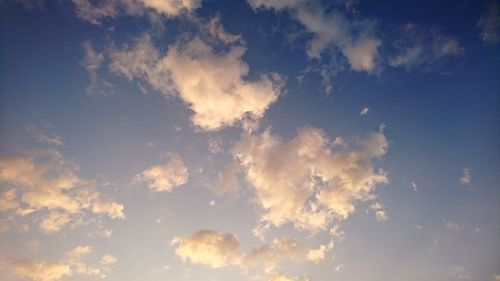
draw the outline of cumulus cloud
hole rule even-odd
[[[175,253],[185,261],[187,260],[193,263],[206,265],[215,268],[219,268],[234,265],[240,265],[243,257],[239,242],[236,236],[228,233],[220,233],[209,230],[201,230],[188,237],[180,238],[173,238],[171,245],[177,245]]]
[[[150,189],[156,192],[169,192],[175,187],[183,185],[187,183],[189,176],[189,171],[180,155],[174,153],[170,153],[167,160],[165,164],[153,166],[145,170],[139,174],[135,176],[135,180],[139,182],[147,182]]]
[[[302,261],[306,259],[307,251],[305,247],[293,239],[286,237],[274,239],[271,244],[265,244],[260,247],[253,250],[245,257],[244,264],[247,266],[255,266],[259,264],[264,265],[265,271],[269,273],[274,272],[280,264],[286,261]]]
[[[313,34],[313,38],[308,42],[307,51],[307,55],[311,58],[320,58],[322,54],[327,50],[334,52],[338,49],[342,55],[346,58],[352,70],[371,72],[376,68],[376,63],[378,55],[378,51],[381,41],[374,33],[375,25],[373,21],[353,19],[349,19],[337,9],[328,9],[321,5],[320,1],[293,0],[285,1],[246,0],[255,9],[263,8],[272,9],[278,11],[285,10],[290,12],[294,18],[300,22],[305,27],[307,31]]]
[[[71,275],[71,270],[69,265],[59,262],[40,262],[28,260],[21,259],[17,259],[13,258],[8,260],[7,265],[8,269],[10,269],[12,275],[18,278],[23,279],[29,279],[35,281],[53,281],[60,280],[62,277]]]
[[[487,11],[481,16],[479,21],[477,25],[481,30],[480,36],[483,41],[487,43],[496,43],[500,42],[500,6],[498,1],[491,1],[487,6]]]
[[[140,16],[147,15],[149,16],[160,15],[168,17],[174,17],[184,13],[192,12],[201,6],[201,0],[105,0],[101,1],[83,0],[72,0],[78,17],[95,25],[100,25],[103,19],[115,18],[121,15],[125,15]]]
[[[110,54],[111,60],[110,69],[115,73],[123,76],[130,80],[135,79],[147,82],[152,88],[167,96],[178,96],[194,113],[191,118],[192,123],[201,130],[214,131],[240,123],[247,127],[262,117],[271,104],[275,102],[280,94],[283,83],[281,77],[276,74],[262,74],[256,81],[249,81],[245,79],[249,71],[249,67],[241,58],[246,51],[245,47],[239,45],[231,46],[227,52],[217,52],[213,47],[197,36],[187,41],[181,40],[170,47],[163,57],[153,44],[151,37],[146,35],[137,41],[136,45],[131,48],[126,47],[122,50],[112,50]]]
[[[450,36],[444,34],[434,27],[426,27],[411,23],[408,23],[401,28],[398,35],[395,40],[394,45],[397,53],[389,58],[389,64],[393,67],[403,67],[407,69],[411,69],[419,67],[431,67],[437,62],[445,58],[460,55],[464,50],[456,39]]]
[[[77,175],[78,167],[73,163],[67,160],[56,149],[44,149],[28,153],[24,156],[0,157],[0,183],[14,186],[16,191],[8,191],[7,195],[2,195],[2,201],[5,196],[5,202],[0,202],[3,211],[14,211],[15,215],[24,216],[36,212],[47,210],[47,215],[42,215],[40,226],[41,230],[47,233],[56,232],[69,223],[77,224],[81,223],[81,219],[90,214],[104,214],[112,218],[124,218],[123,206],[111,200],[103,199],[101,193],[96,190],[96,181],[82,179]]]
[[[89,246],[78,246],[65,253],[64,257],[58,261],[37,261],[33,260],[12,258],[8,259],[4,266],[5,266],[10,275],[24,280],[27,279],[35,281],[57,281],[67,276],[80,275],[93,276],[103,278],[107,275],[105,273],[111,270],[109,266],[115,263],[116,259],[114,256],[110,255],[103,256],[102,261],[106,256],[108,260],[114,258],[112,263],[101,263],[101,266],[97,266],[91,265],[84,261],[85,258],[93,253],[93,248]]]
[[[320,245],[320,247],[316,249],[309,250],[307,254],[307,260],[317,264],[318,263],[324,260],[328,251],[332,250],[334,245],[333,240],[329,243],[324,245]]]
[[[235,235],[228,233],[222,233],[212,230],[201,230],[189,236],[185,237],[177,237],[172,240],[171,244],[176,246],[175,253],[184,261],[188,261],[194,264],[200,264],[215,268],[221,268],[231,266],[246,270],[248,269],[262,266],[266,273],[274,273],[281,264],[288,261],[306,261],[317,262],[322,259],[320,252],[324,253],[333,247],[333,243],[310,251],[303,245],[292,238],[286,237],[276,238],[271,243],[260,246],[246,253],[242,250],[239,240]]]
[[[372,162],[373,159],[383,156],[387,152],[388,142],[382,132],[371,133],[351,144],[340,137],[332,142],[321,129],[313,128],[303,128],[298,130],[297,136],[290,140],[284,140],[267,130],[261,134],[245,135],[235,146],[232,151],[233,156],[239,161],[247,180],[255,193],[255,200],[262,209],[261,221],[263,225],[269,225],[280,226],[288,222],[293,223],[296,228],[309,230],[313,232],[326,229],[332,221],[339,221],[345,219],[355,211],[355,203],[375,198],[374,192],[377,185],[388,183],[386,171],[380,170],[376,171]]]

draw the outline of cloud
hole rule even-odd
[[[377,202],[370,205],[370,209],[374,211],[375,212],[375,216],[378,221],[385,221],[389,219],[389,217],[386,210],[385,211],[385,206]]]
[[[451,230],[456,230],[462,228],[462,226],[452,221],[450,221],[446,219],[443,218],[443,223],[445,228]]]
[[[244,263],[245,266],[255,266],[263,263],[266,273],[273,273],[280,264],[286,261],[301,261],[306,260],[307,254],[308,254],[306,248],[293,239],[288,237],[283,237],[272,240],[274,241],[270,244],[265,244],[260,247],[253,250],[247,255],[245,256]]]
[[[7,211],[12,209],[16,209],[18,207],[18,203],[16,200],[16,190],[15,188],[11,188],[2,192],[0,195],[0,211]]]
[[[318,249],[309,250],[303,245],[294,239],[287,237],[282,237],[274,239],[271,243],[262,245],[246,253],[242,249],[239,240],[235,235],[228,233],[222,233],[212,230],[200,230],[189,236],[185,237],[177,237],[171,240],[171,245],[176,247],[175,254],[185,262],[188,261],[194,264],[200,264],[214,268],[235,267],[241,269],[245,272],[252,268],[263,268],[267,274],[275,273],[279,266],[285,262],[289,261],[300,262],[309,261],[317,263],[323,259],[326,252],[333,248],[333,242],[327,245],[322,246]]]
[[[434,27],[427,27],[411,23],[408,23],[399,29],[399,35],[395,36],[394,46],[397,53],[389,58],[389,64],[393,67],[403,67],[409,70],[419,67],[425,67],[429,68],[433,66],[443,58],[457,56],[463,53],[464,49],[456,39],[450,36],[444,34]]]
[[[110,254],[107,254],[103,256],[102,257],[100,260],[100,264],[106,266],[110,265],[114,265],[117,261],[117,258],[114,256]]]
[[[213,268],[220,268],[240,264],[243,257],[237,237],[231,234],[225,233],[220,233],[210,230],[201,230],[188,237],[182,238],[173,238],[171,245],[177,245],[175,253],[184,261],[188,260],[192,263],[197,264],[201,264],[209,266]]]
[[[189,13],[201,7],[201,0],[105,0],[101,1],[83,0],[72,0],[78,17],[95,25],[100,25],[103,19],[110,18],[115,18],[121,15],[143,16],[146,15],[150,17],[157,15],[172,17],[178,16],[183,13]]]
[[[69,265],[59,262],[40,262],[28,260],[21,259],[17,259],[13,258],[8,260],[7,265],[11,272],[13,276],[23,279],[28,279],[36,281],[53,281],[60,280],[62,277],[71,275],[71,270]]]
[[[381,44],[381,40],[374,35],[375,25],[373,21],[366,20],[348,19],[341,12],[335,8],[327,8],[322,6],[320,1],[308,1],[300,0],[278,1],[246,0],[255,9],[263,8],[272,9],[279,11],[286,10],[305,27],[307,31],[313,34],[313,38],[308,42],[307,51],[308,57],[318,59],[327,50],[335,53],[338,49],[347,60],[352,70],[371,72],[376,68],[376,63],[378,55],[378,49]]]
[[[368,114],[369,110],[369,109],[368,107],[364,107],[361,111],[359,115],[362,116],[366,116]]]
[[[189,176],[189,171],[180,155],[174,153],[170,153],[167,160],[165,164],[153,166],[145,170],[139,174],[135,176],[135,181],[142,182],[147,182],[150,189],[156,192],[169,192],[175,187],[183,185],[187,183]]]
[[[119,218],[124,218],[123,206],[111,200],[103,199],[101,194],[96,189],[96,181],[82,179],[77,175],[78,167],[73,163],[67,160],[56,149],[44,149],[28,153],[24,156],[0,157],[0,182],[14,186],[16,190],[6,194],[7,203],[0,201],[3,211],[13,211],[18,216],[23,216],[44,210],[48,211],[47,215],[42,216],[40,224],[41,230],[47,233],[56,232],[69,223],[76,225],[82,223],[82,219],[87,215],[94,214],[104,214],[114,219]]]
[[[490,1],[487,6],[487,11],[481,16],[479,21],[477,25],[481,30],[480,36],[483,41],[487,43],[496,43],[500,42],[500,16],[499,12],[500,8],[498,1]]]
[[[416,192],[418,191],[418,188],[416,183],[412,181],[409,186],[410,189]]]
[[[472,180],[472,178],[471,173],[469,168],[464,168],[463,170],[463,174],[460,178],[459,180],[462,185],[467,185],[471,184]]]
[[[451,275],[461,280],[470,280],[472,279],[467,271],[463,268],[459,266],[455,266],[451,268]]]
[[[137,41],[136,45],[132,48],[126,47],[122,50],[112,50],[110,54],[111,60],[110,69],[115,73],[123,76],[130,80],[135,79],[148,82],[150,86],[167,97],[178,96],[194,113],[191,118],[192,123],[201,130],[214,131],[239,123],[246,127],[263,117],[270,105],[275,102],[281,93],[283,82],[281,77],[277,74],[261,74],[256,81],[247,81],[245,77],[249,71],[249,67],[241,58],[247,49],[240,45],[232,46],[225,52],[217,52],[214,48],[197,36],[187,41],[180,40],[169,48],[163,57],[153,44],[150,36],[146,35]]]
[[[93,253],[93,248],[89,246],[78,246],[67,252],[61,260],[48,262],[46,261],[38,261],[25,259],[9,258],[5,264],[6,268],[11,275],[21,279],[27,279],[35,281],[56,281],[67,276],[79,275],[94,276],[102,278],[106,277],[105,273],[111,270],[110,266],[116,262],[116,258],[111,255],[104,255],[101,259],[101,266],[92,266],[83,261],[87,257]],[[107,262],[102,262],[105,258]]]
[[[52,124],[48,123],[46,123],[41,129],[34,125],[30,125],[27,129],[29,133],[31,133],[36,140],[41,143],[51,145],[56,145],[56,146],[65,144],[63,142],[63,138],[54,133],[49,131],[53,126]]]
[[[355,202],[374,199],[376,186],[388,182],[387,173],[382,170],[375,171],[372,160],[382,156],[387,152],[388,142],[382,132],[371,133],[351,144],[339,137],[333,143],[320,128],[300,128],[296,137],[290,140],[284,140],[277,136],[273,135],[267,130],[261,134],[246,135],[235,145],[232,151],[233,157],[239,161],[245,175],[246,180],[251,186],[255,194],[255,201],[262,208],[261,223],[265,225],[270,224],[278,227],[288,222],[293,223],[296,228],[309,230],[313,232],[327,228],[332,221],[344,220],[355,211]]]
[[[87,88],[86,93],[90,95],[95,94],[106,94],[111,88],[111,92],[113,92],[112,87],[114,86],[105,80],[99,77],[98,72],[103,64],[104,60],[104,52],[97,52],[90,41],[85,41],[82,45],[84,52],[84,57],[81,61],[81,64],[89,74],[90,84]]]
[[[333,240],[329,243],[324,245],[320,245],[320,247],[316,249],[309,250],[307,254],[307,260],[317,264],[318,263],[324,260],[328,251],[332,250],[334,245]]]

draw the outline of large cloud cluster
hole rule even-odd
[[[234,147],[232,152],[235,158],[239,160],[244,171],[246,180],[252,187],[255,193],[256,201],[264,211],[261,218],[262,223],[280,226],[288,222],[293,223],[297,228],[315,231],[326,229],[332,220],[344,220],[355,210],[355,201],[366,201],[375,197],[374,192],[377,185],[387,183],[388,179],[386,173],[382,170],[375,170],[372,160],[385,154],[388,147],[388,142],[382,132],[372,133],[356,141],[356,145],[351,145],[341,138],[331,141],[321,129],[311,128],[301,128],[296,137],[288,141],[271,134],[268,129],[263,134],[247,135]]]
[[[240,45],[231,46],[227,52],[217,52],[213,47],[197,36],[187,41],[180,41],[169,47],[168,52],[163,57],[153,44],[150,36],[146,35],[137,41],[134,47],[121,50],[114,50],[110,52],[111,62],[110,67],[112,71],[129,79],[138,79],[147,82],[156,90],[167,96],[178,96],[195,113],[192,117],[192,123],[202,130],[213,131],[242,122],[244,126],[250,125],[262,117],[271,104],[275,102],[280,94],[283,83],[281,77],[276,74],[263,74],[255,81],[249,81],[245,79],[249,71],[249,67],[241,58],[246,48]],[[213,32],[226,41],[228,37],[221,37],[222,31],[212,28]]]
[[[49,233],[58,231],[67,224],[75,225],[83,222],[86,214],[102,214],[114,219],[124,219],[124,206],[109,199],[105,199],[97,189],[95,180],[87,180],[80,178],[76,173],[79,167],[65,159],[56,149],[44,149],[30,153],[25,156],[0,157],[0,184],[4,190],[0,196],[0,211],[6,212],[13,211],[15,215],[22,216],[45,210],[49,212],[43,216],[40,225],[42,231]]]

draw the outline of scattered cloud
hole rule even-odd
[[[31,124],[27,129],[29,133],[33,135],[33,136],[38,142],[49,145],[54,145],[56,146],[63,145],[63,139],[52,131],[53,125],[49,123],[45,123],[45,124],[38,126]]]
[[[122,15],[143,16],[145,15],[151,18],[156,16],[175,17],[185,13],[189,13],[201,7],[201,0],[165,0],[161,1],[155,0],[109,0],[103,1],[81,0],[72,0],[77,16],[81,19],[95,25],[100,25],[104,19],[112,19]]]
[[[168,159],[165,164],[153,166],[136,175],[134,179],[137,182],[147,182],[149,188],[156,192],[170,192],[174,188],[186,184],[188,180],[189,176],[189,172],[181,156],[175,153],[169,153]]]
[[[500,42],[500,6],[498,1],[490,1],[486,6],[487,7],[486,11],[480,18],[477,25],[481,30],[480,36],[483,41],[487,43],[496,43]]]
[[[461,280],[470,280],[472,279],[467,271],[463,268],[459,266],[455,266],[451,268],[451,275]]]
[[[114,93],[113,85],[100,77],[98,73],[99,69],[102,67],[104,60],[104,52],[97,52],[90,41],[85,41],[82,45],[84,52],[84,57],[81,61],[81,64],[85,69],[89,75],[90,84],[87,88],[86,92],[88,95],[99,94],[103,94]]]
[[[97,181],[92,179],[88,181],[77,176],[78,167],[73,163],[67,160],[56,149],[43,149],[27,153],[25,156],[0,157],[0,183],[11,184],[14,188],[2,194],[1,205],[2,211],[13,211],[16,216],[24,216],[45,210],[49,212],[41,216],[40,225],[41,230],[47,233],[56,232],[68,224],[77,225],[82,223],[86,215],[95,214],[103,214],[113,219],[121,219],[125,217],[123,212],[124,206],[109,199],[103,199],[101,193],[97,189]]]
[[[408,23],[399,30],[400,35],[395,37],[394,46],[397,53],[389,58],[389,64],[393,67],[403,67],[408,70],[416,68],[425,68],[429,69],[436,66],[436,63],[447,57],[459,56],[464,51],[457,39],[444,34],[434,27],[428,27],[422,26],[412,23]]]
[[[169,47],[167,54],[163,57],[153,44],[150,36],[146,35],[137,41],[135,47],[121,50],[111,50],[110,55],[112,60],[110,68],[114,73],[121,75],[130,80],[137,79],[148,82],[151,87],[167,96],[178,96],[194,113],[191,119],[192,123],[201,130],[214,131],[240,123],[245,128],[249,128],[262,117],[271,104],[275,102],[280,95],[284,80],[277,74],[263,74],[255,81],[247,81],[245,77],[249,71],[249,67],[241,58],[246,51],[245,47],[239,45],[231,46],[227,52],[216,52],[214,48],[197,36],[187,41],[181,40]]]
[[[377,185],[388,183],[386,171],[381,170],[375,171],[372,160],[382,156],[387,152],[388,142],[382,132],[372,133],[356,141],[352,144],[338,137],[333,143],[321,129],[311,128],[300,128],[296,137],[290,140],[284,140],[267,130],[261,134],[246,135],[236,144],[232,151],[233,156],[239,161],[247,181],[252,187],[255,193],[255,200],[262,209],[261,223],[280,226],[288,222],[292,222],[296,228],[314,231],[326,229],[331,222],[345,219],[355,211],[355,202],[370,200],[375,198],[374,192]]]
[[[309,58],[319,59],[327,51],[335,53],[337,49],[348,62],[352,70],[370,72],[374,71],[376,67],[377,58],[379,54],[379,47],[382,42],[375,34],[375,23],[370,20],[349,19],[339,10],[335,8],[328,8],[323,6],[320,1],[308,1],[300,0],[278,1],[246,0],[256,11],[260,8],[273,9],[276,11],[287,11],[306,28],[309,33],[313,34],[313,38],[308,43],[307,50],[307,54]]]
[[[389,217],[386,210],[385,211],[385,206],[377,202],[370,205],[370,209],[374,211],[375,212],[375,216],[378,221],[385,221],[389,219]]]
[[[175,252],[183,261],[188,261],[194,264],[200,264],[215,268],[221,268],[231,266],[246,270],[262,266],[267,274],[271,274],[275,273],[279,266],[286,261],[292,261],[299,262],[308,261],[316,263],[324,259],[325,253],[333,248],[333,242],[326,245],[322,245],[317,249],[309,250],[303,245],[291,238],[287,237],[276,238],[271,243],[263,245],[252,250],[247,253],[243,252],[239,240],[235,235],[227,233],[222,233],[212,230],[200,230],[188,237],[175,237],[170,244],[176,247]]]
[[[101,260],[106,259],[114,258],[112,263],[101,263],[101,266],[96,266],[83,262],[85,258],[93,253],[93,248],[88,246],[78,246],[65,253],[64,258],[58,261],[39,261],[24,259],[11,258],[7,259],[4,265],[11,276],[22,279],[27,279],[35,281],[56,281],[68,276],[79,275],[93,276],[102,278],[106,277],[106,273],[111,271],[110,266],[116,262],[116,258],[114,256],[110,255],[103,256]]]

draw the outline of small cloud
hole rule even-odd
[[[344,265],[342,264],[337,265],[334,269],[334,271],[338,272],[342,270],[344,267]]]
[[[385,207],[384,205],[377,202],[377,203],[372,204],[370,207],[375,213],[376,219],[379,221],[385,221],[389,219],[389,217],[385,209]]]
[[[471,173],[469,168],[464,168],[462,178],[461,176],[459,180],[462,185],[467,185],[471,184],[472,176],[471,178]]]
[[[156,165],[149,168],[138,174],[134,177],[134,181],[139,182],[147,182],[149,188],[156,192],[169,192],[175,187],[183,185],[187,183],[189,175],[189,171],[180,155],[174,153],[170,153],[167,160],[165,164]]]
[[[365,116],[367,115],[369,111],[369,107],[366,107],[362,109],[359,115],[361,116]]]
[[[411,182],[409,186],[410,189],[416,192],[418,191],[418,188],[416,183],[415,182]]]
[[[215,206],[216,204],[215,200],[211,200],[209,203],[209,206]]]
[[[471,278],[468,272],[463,268],[459,266],[455,266],[451,268],[451,275],[461,280],[471,280]]]
[[[443,218],[443,223],[445,228],[451,230],[456,230],[462,228],[462,226],[456,223]]]

